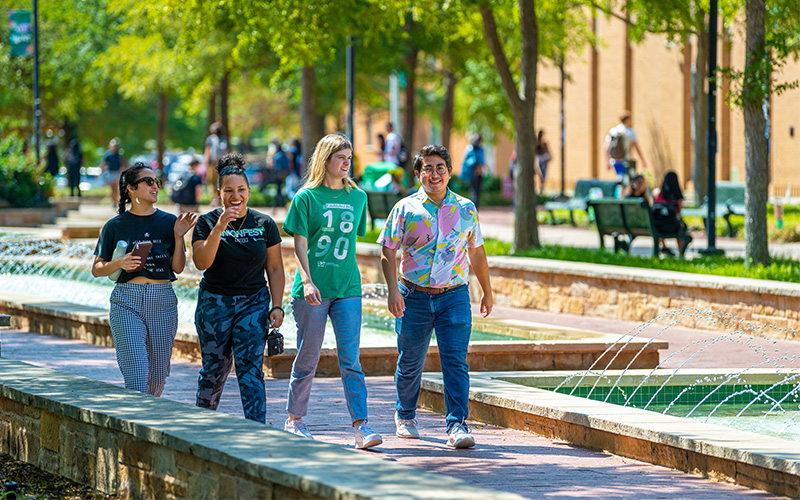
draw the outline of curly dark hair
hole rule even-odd
[[[447,167],[448,171],[452,171],[452,163],[451,158],[447,150],[444,146],[431,144],[422,147],[415,157],[413,167],[414,172],[417,173],[421,170],[423,161],[424,158],[430,156],[437,155],[444,159]]]
[[[126,204],[132,202],[127,187],[137,180],[141,171],[151,168],[142,162],[136,162],[131,166],[120,174],[119,183],[119,190],[120,196],[119,201],[118,214],[123,214],[126,210]]]
[[[244,158],[241,154],[235,153],[228,153],[219,158],[216,168],[218,172],[218,187],[221,186],[223,178],[232,175],[240,175],[244,177],[246,183],[249,188],[249,182],[246,175],[245,162]]]

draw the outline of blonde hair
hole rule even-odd
[[[310,160],[303,184],[302,189],[312,189],[321,185],[325,177],[326,168],[326,164],[335,153],[344,150],[353,150],[352,145],[345,135],[338,133],[326,135],[317,144]],[[349,176],[343,180],[345,189],[349,192],[351,188],[356,187],[356,183]]]

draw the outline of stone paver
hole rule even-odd
[[[516,493],[531,498],[649,499],[670,498],[717,499],[778,498],[770,494],[733,485],[713,482],[681,472],[602,452],[587,450],[519,431],[477,424],[473,428],[479,445],[473,450],[450,450],[445,445],[442,417],[427,411],[418,413],[423,439],[418,442],[394,438],[393,413],[394,391],[391,377],[368,377],[370,424],[384,436],[385,444],[370,453],[411,466],[456,477],[480,486]],[[76,341],[4,329],[0,334],[3,356],[115,384],[123,385],[113,350]],[[352,446],[352,436],[339,379],[325,378],[315,380],[308,419],[311,430],[319,440],[344,446]],[[175,360],[163,397],[193,405],[199,364]],[[268,379],[267,384],[269,424],[281,427],[285,414],[287,380]],[[241,417],[241,406],[234,376],[230,377],[219,410]]]

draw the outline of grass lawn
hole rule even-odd
[[[633,256],[608,250],[552,246],[544,246],[539,249],[513,254],[511,243],[489,238],[485,238],[486,255],[512,255],[545,259],[602,264],[630,267],[676,271],[699,274],[772,280],[800,283],[800,262],[787,259],[774,258],[770,267],[758,266],[746,267],[743,258],[733,258],[724,256],[700,258],[689,260],[673,258],[658,258],[639,256]],[[368,229],[367,236],[357,238],[361,242],[376,243],[380,230],[372,230]]]

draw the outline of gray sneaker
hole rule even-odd
[[[448,436],[448,440],[447,445],[454,448],[460,449],[473,447],[475,444],[475,439],[469,432],[469,430],[465,424],[458,424],[454,426],[447,432]]]
[[[381,436],[375,432],[367,425],[367,420],[358,425],[354,428],[355,438],[355,448],[360,449],[364,449],[379,445],[383,443]]]
[[[289,432],[298,436],[313,439],[313,437],[308,428],[306,424],[302,419],[298,419],[290,421],[287,418],[284,428],[285,431]]]
[[[415,419],[401,419],[396,411],[394,418],[396,425],[396,436],[405,439],[420,439],[420,436],[416,426],[417,424]]]

